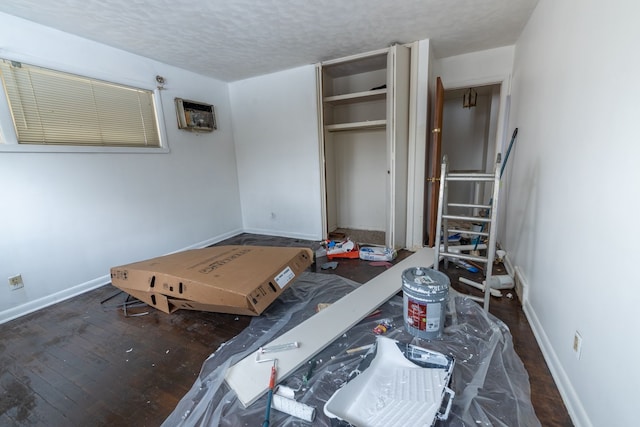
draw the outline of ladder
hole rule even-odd
[[[458,260],[467,260],[485,264],[484,310],[488,312],[491,290],[489,285],[495,256],[497,215],[501,170],[501,155],[498,154],[493,174],[473,172],[467,173],[450,172],[448,168],[447,155],[443,156],[441,171],[436,232],[434,269],[438,270],[440,258],[444,259],[446,269],[449,259]],[[485,183],[491,185],[492,198],[488,204],[449,202],[448,197],[449,183],[456,181],[460,182]],[[454,251],[449,245],[449,236],[459,233],[464,233],[475,237],[473,242],[477,242],[482,238],[487,238],[486,256],[467,254],[460,251]],[[480,230],[468,230],[449,226],[449,221],[465,222],[482,224]],[[452,215],[448,213],[450,207],[467,209],[470,215]],[[473,214],[486,212],[485,216]]]

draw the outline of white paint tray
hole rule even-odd
[[[331,418],[337,418],[359,427],[432,426],[437,419],[447,419],[455,393],[447,387],[454,365],[453,358],[412,345],[400,344],[396,341],[385,337],[378,337],[374,356],[369,366],[334,393],[324,406],[324,413]],[[406,354],[401,350],[401,346],[406,346]],[[448,395],[447,403],[443,402]],[[412,362],[408,357],[417,362]]]

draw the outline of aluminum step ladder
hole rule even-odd
[[[448,168],[447,155],[443,156],[441,171],[436,232],[434,269],[438,270],[440,258],[444,258],[446,268],[449,260],[467,260],[479,263],[485,264],[484,311],[488,311],[490,298],[490,286],[487,286],[492,275],[492,269],[495,257],[497,216],[501,169],[501,155],[498,153],[494,173],[481,173],[473,172],[467,173],[449,172]],[[492,197],[488,204],[449,202],[448,198],[449,182],[461,182],[484,183],[492,185],[491,191]],[[449,236],[460,233],[474,236],[474,243],[483,238],[487,239],[486,256],[474,255],[452,250],[454,246],[449,246]],[[481,230],[469,230],[449,226],[449,221],[466,222],[473,224],[481,224]],[[466,209],[471,213],[468,215],[452,215],[447,212],[453,207]]]

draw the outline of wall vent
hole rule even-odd
[[[514,284],[516,294],[522,306],[525,304],[525,300],[527,288],[527,283],[521,270],[517,265],[514,270]]]

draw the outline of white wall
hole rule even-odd
[[[107,282],[110,267],[209,243],[241,231],[242,227],[228,88],[225,83],[153,61],[0,13],[0,56],[19,56],[25,62],[73,71],[90,76],[111,77],[115,81],[138,82],[152,87],[157,73],[168,80],[162,96],[170,152],[165,154],[0,153],[0,197],[4,206],[0,211],[0,281],[0,322]],[[177,130],[173,100],[176,96],[215,104],[219,129],[211,134],[194,134]],[[13,274],[22,274],[25,284],[22,290],[10,291],[6,279]]]
[[[320,173],[315,66],[310,65],[231,83],[230,89],[244,229],[248,232],[315,240],[322,239],[320,187]]]
[[[491,103],[492,99],[490,95],[478,95],[476,108],[463,108],[462,97],[457,97],[445,99],[443,113],[442,152],[448,156],[451,170],[472,171],[485,171],[485,156],[489,144],[487,126],[491,118]]]
[[[442,154],[447,155],[450,171],[472,171],[493,172],[495,159],[489,166],[486,158],[490,150],[493,154],[493,147],[495,143],[495,133],[489,132],[492,117],[498,114],[492,114],[492,105],[493,97],[490,92],[477,96],[477,106],[470,108],[463,108],[462,95],[453,97],[445,95],[443,110]],[[487,198],[484,193],[480,194],[486,185],[481,183],[478,189],[476,183],[466,182],[450,182],[448,186],[448,198],[449,202],[472,203],[489,203],[491,196],[488,192],[491,186],[486,184]],[[449,213],[470,214],[469,209],[461,208],[451,208]],[[498,109],[495,104],[493,110]],[[455,91],[457,95],[461,91]]]
[[[504,152],[505,140],[504,123],[508,115],[507,104],[507,98],[510,92],[511,72],[513,64],[514,46],[507,46],[498,48],[438,59],[434,64],[436,76],[440,76],[445,90],[494,84],[500,84],[501,88],[496,135],[496,145],[499,152]]]
[[[541,0],[516,45],[513,80],[511,125],[520,129],[514,153],[508,194],[506,247],[513,263],[521,269],[528,285],[525,309],[576,426],[621,426],[638,424],[637,389],[640,379],[638,360],[638,304],[640,293],[636,270],[640,232],[637,223],[640,210],[640,169],[637,165],[640,154],[638,139],[640,57],[636,54],[640,31],[637,20],[640,15],[640,3],[628,0],[615,0],[611,2]],[[582,357],[577,360],[571,347],[576,329],[583,337]]]
[[[510,76],[514,52],[514,46],[507,46],[492,49],[437,59],[434,64],[436,68],[436,75],[441,77],[445,90],[473,86],[480,86],[489,84],[498,83]]]
[[[388,178],[387,169],[387,141],[385,129],[378,130],[361,130],[357,132],[335,132],[326,139],[328,145],[332,145],[334,149],[326,151],[334,153],[334,158],[330,159],[327,155],[327,163],[332,162],[335,166],[336,193],[337,227],[364,230],[371,230],[385,232],[386,226],[386,206],[385,189]]]

